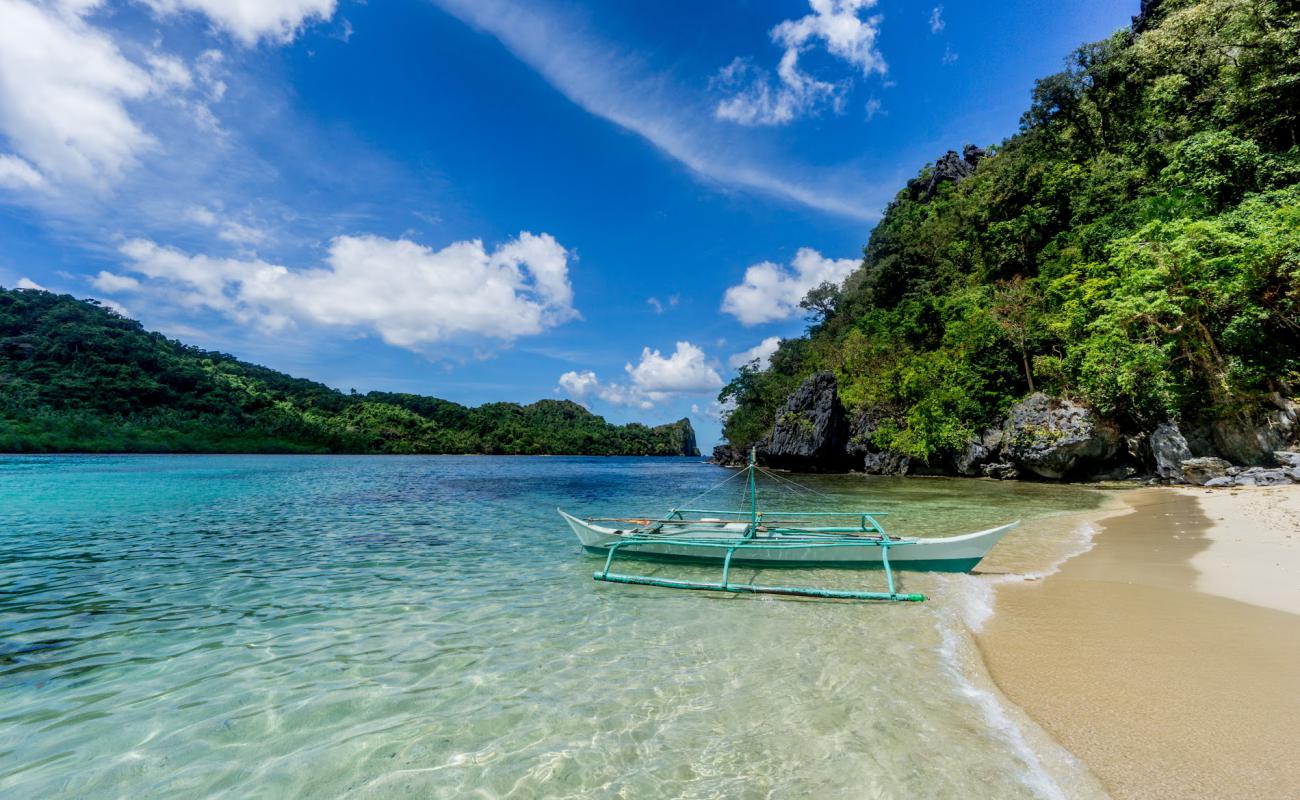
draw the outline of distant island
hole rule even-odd
[[[33,289],[0,290],[0,452],[300,453],[698,456],[699,452],[690,419],[653,427],[639,424],[614,425],[572,401],[543,400],[527,405],[503,402],[471,408],[433,397],[388,392],[349,393],[175,341],[96,303]]]

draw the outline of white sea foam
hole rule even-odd
[[[1069,800],[1069,797],[1049,771],[1038,753],[1028,740],[1025,731],[1011,716],[1001,699],[992,691],[978,687],[969,677],[959,653],[961,642],[958,632],[949,624],[941,627],[941,642],[939,650],[942,660],[959,693],[979,709],[988,727],[1005,742],[1026,766],[1020,780],[1038,797],[1053,800]]]
[[[1062,555],[1045,568],[1039,570],[992,575],[961,575],[951,582],[961,602],[964,621],[968,629],[974,633],[980,633],[994,612],[995,592],[997,587],[1005,584],[1042,580],[1057,573],[1067,561],[1092,550],[1098,529],[1092,522],[1083,522],[1073,528]]]
[[[1052,800],[1074,798],[1100,791],[1093,788],[1086,766],[1025,718],[1018,719],[1011,705],[993,688],[976,652],[970,634],[980,632],[994,613],[995,593],[999,585],[1045,579],[1059,572],[1066,561],[1092,550],[1098,529],[1092,522],[1083,522],[1071,528],[1058,557],[1042,569],[994,575],[945,575],[945,592],[956,601],[938,617],[940,640],[938,651],[941,662],[959,693],[977,707],[990,730],[1003,741],[1024,765],[1020,780],[1035,796]],[[1062,780],[1069,784],[1068,791],[1060,785]]]

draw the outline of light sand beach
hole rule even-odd
[[[977,638],[990,673],[1002,692],[1089,766],[1115,798],[1300,798],[1300,543],[1300,487],[1290,487],[1220,490],[1152,488],[1123,493],[1124,508],[1103,520],[1093,549],[1067,562],[1059,572],[1039,582],[1002,584],[997,588],[996,611]]]

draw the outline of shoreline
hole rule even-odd
[[[973,635],[989,675],[1000,693],[1085,764],[1116,798],[1290,798],[1300,779],[1300,650],[1300,486],[1215,491],[1160,487],[1117,492],[1118,504],[1091,518],[1098,528],[1089,547],[1040,580],[994,583],[994,613]]]

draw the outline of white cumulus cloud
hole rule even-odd
[[[799,310],[798,305],[808,291],[824,282],[841,284],[861,263],[855,259],[831,259],[823,257],[818,251],[810,248],[800,248],[788,268],[767,261],[752,265],[746,270],[742,283],[726,289],[721,309],[748,326],[795,317]]]
[[[577,316],[568,277],[568,251],[549,235],[525,233],[489,252],[479,240],[457,242],[437,250],[406,239],[394,240],[376,236],[342,236],[332,239],[324,267],[297,269],[256,259],[234,259],[192,255],[145,240],[130,240],[121,249],[129,261],[125,270],[143,278],[135,288],[125,282],[137,278],[104,272],[95,278],[96,287],[150,292],[189,309],[211,309],[239,322],[274,331],[297,323],[344,327],[377,333],[387,343],[417,351],[437,342],[484,337],[504,341],[539,333]]]
[[[657,349],[643,348],[640,361],[634,366],[630,363],[625,366],[635,388],[653,398],[674,393],[697,393],[718,389],[724,384],[720,376],[710,364],[703,350],[687,341],[678,341],[672,354],[665,356]]]
[[[558,382],[561,389],[569,396],[575,399],[584,399],[598,390],[600,385],[595,372],[589,370],[584,372],[570,371],[561,375]]]
[[[769,366],[771,357],[776,351],[780,343],[780,336],[772,336],[764,339],[753,347],[739,353],[733,354],[728,360],[728,365],[735,369],[758,360],[760,369],[765,369]]]
[[[29,278],[24,276],[19,279],[16,284],[16,288],[20,289],[35,290],[45,290],[45,287],[33,281]]]
[[[560,376],[558,383],[561,391],[577,400],[595,397],[612,404],[647,409],[662,401],[680,395],[698,394],[716,391],[723,385],[722,379],[713,363],[701,348],[686,341],[678,341],[672,354],[664,355],[659,349],[643,348],[640,359],[635,365],[629,362],[624,367],[628,383],[602,382],[594,371],[569,371]]]
[[[337,0],[144,0],[156,13],[166,15],[184,12],[196,12],[204,15],[217,27],[226,31],[242,43],[250,46],[263,39],[281,43],[292,41],[303,27],[310,22],[330,20],[336,10]]]
[[[25,162],[46,177],[56,180],[101,185],[120,176],[154,140],[129,116],[124,103],[146,97],[156,86],[151,73],[126,58],[108,36],[87,24],[81,16],[94,8],[91,3],[69,4],[59,7],[40,6],[26,0],[0,0],[0,131]]]
[[[808,0],[812,13],[797,19],[783,21],[771,30],[771,39],[784,49],[776,70],[776,82],[765,70],[756,69],[745,59],[737,58],[721,71],[714,84],[731,93],[714,108],[716,118],[746,125],[782,125],[818,110],[828,104],[838,113],[851,81],[831,82],[820,80],[805,72],[799,65],[800,55],[820,43],[828,53],[856,67],[865,76],[886,73],[887,65],[877,46],[881,16],[863,18],[862,13],[875,6],[878,0]]]

